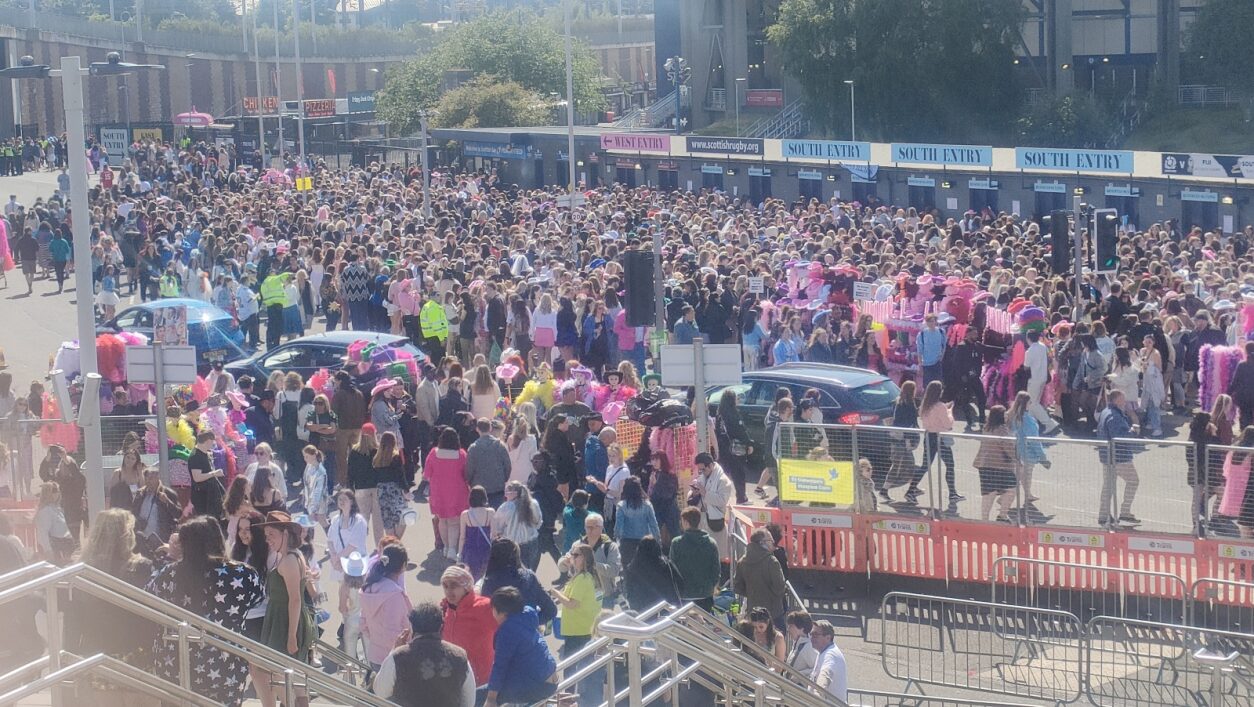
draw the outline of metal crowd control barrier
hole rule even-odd
[[[850,707],[1030,707],[1026,704],[930,696],[869,690],[849,689]]]
[[[1234,631],[1254,635],[1254,582],[1246,582],[1209,578],[1203,578],[1195,581],[1189,593],[1191,608],[1188,624],[1196,626]]]
[[[1190,593],[1181,577],[1169,574],[1095,565],[1067,563],[1020,557],[1001,557],[994,562],[992,572],[992,602],[997,603],[1044,608],[1065,611],[1085,620],[1094,616],[1120,616],[1177,624],[1185,624],[1189,617],[1188,605]]]
[[[1205,706],[1254,704],[1254,685],[1234,665],[1243,656],[1248,661],[1254,636],[1171,624],[1100,616],[1089,621],[1086,628],[1085,691],[1091,703],[1100,707],[1114,707],[1154,705],[1172,706],[1189,705]]]
[[[932,685],[984,691],[1019,698],[1044,699],[1059,704],[1084,700],[1097,707],[1168,706],[1219,707],[1254,704],[1254,634],[1174,623],[1098,615],[1084,622],[1070,612],[903,593],[889,593],[881,603],[881,654],[886,673],[911,685]]]
[[[907,681],[907,687],[924,684],[999,693],[1015,697],[1071,703],[1081,696],[1083,624],[1068,612],[897,592],[886,594],[881,605],[881,656],[884,669],[892,677]]]

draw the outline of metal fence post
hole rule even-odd
[[[629,705],[643,705],[643,692],[640,649],[640,642],[634,638],[628,638],[627,643],[628,677],[629,681]]]
[[[45,590],[46,632],[46,641],[49,660],[49,672],[55,672],[62,667],[62,619],[60,615],[58,606],[59,590],[55,585]],[[60,707],[65,704],[63,690],[59,684],[51,688],[51,701],[52,707]]]
[[[177,654],[179,669],[179,681],[180,687],[187,690],[191,690],[190,665],[190,658],[188,632],[189,626],[186,622],[181,622],[178,626],[178,637]]]
[[[766,701],[766,682],[762,680],[754,680],[754,707],[765,707]]]

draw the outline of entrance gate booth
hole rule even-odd
[[[986,206],[995,215],[998,211],[998,193],[999,185],[998,181],[987,178],[971,178],[969,182],[969,208],[977,213],[981,213]]]
[[[1136,225],[1140,223],[1138,209],[1140,189],[1129,185],[1120,185],[1108,184],[1104,189],[1105,207],[1115,209],[1120,216],[1123,225]]]
[[[1056,181],[1049,182],[1037,181],[1034,186],[1035,203],[1033,213],[1033,218],[1038,221],[1044,216],[1055,210],[1067,210],[1066,185]]]
[[[1204,231],[1210,231],[1217,227],[1219,222],[1218,208],[1219,196],[1218,192],[1207,190],[1193,190],[1185,188],[1181,191],[1180,195],[1182,211],[1180,228],[1187,233],[1192,227],[1197,226]]]
[[[920,213],[928,212],[936,208],[936,183],[933,177],[907,177],[908,191],[908,205]]]
[[[801,198],[807,201],[811,199],[823,200],[823,191],[822,187],[824,177],[821,171],[815,170],[799,170],[797,175],[799,180],[799,194]]]

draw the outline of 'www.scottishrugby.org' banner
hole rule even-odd
[[[1194,153],[1163,153],[1162,157],[1161,170],[1162,174],[1167,175],[1247,179],[1254,179],[1254,156],[1221,155]]]

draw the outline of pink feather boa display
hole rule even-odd
[[[1244,360],[1244,351],[1238,347],[1204,345],[1199,352],[1199,401],[1201,409],[1210,410],[1216,398],[1227,389],[1237,365]]]

